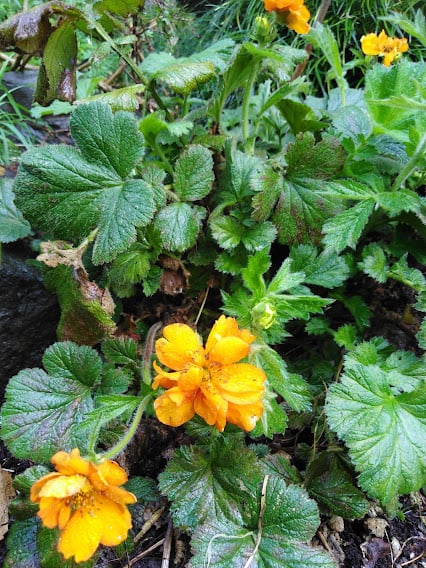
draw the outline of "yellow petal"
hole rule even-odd
[[[240,332],[237,322],[234,318],[228,317],[222,315],[214,324],[211,330],[206,343],[206,352],[209,353],[216,344],[220,340],[225,337],[235,336],[238,337]]]
[[[228,404],[227,421],[241,428],[246,431],[252,431],[263,412],[263,404],[260,402],[248,405],[238,405],[230,403]]]
[[[63,451],[58,452],[52,457],[51,461],[57,471],[66,475],[71,475],[76,474],[87,475],[89,468],[89,462],[80,457],[80,452],[77,448],[72,450],[69,454]]]
[[[106,460],[98,464],[93,464],[101,474],[106,483],[108,484],[117,486],[125,484],[128,480],[127,474],[123,468],[117,463],[110,460]]]
[[[308,22],[310,17],[310,13],[308,9],[303,5],[296,11],[290,10],[285,18],[285,22],[288,27],[294,31],[299,34],[305,34],[309,32],[310,26]]]
[[[204,350],[199,337],[188,325],[177,323],[166,326],[163,331],[163,338],[158,339],[155,346],[156,354],[161,363],[171,369],[177,371],[183,370],[188,364],[198,365],[202,365],[204,361]]]
[[[116,503],[100,495],[96,495],[95,506],[101,511],[102,531],[100,539],[100,543],[106,546],[115,546],[126,540],[128,532],[132,525],[131,516],[128,510],[125,506]]]
[[[62,506],[62,500],[51,497],[40,498],[39,510],[37,514],[42,521],[43,525],[49,528],[55,528],[58,524],[58,519]]]
[[[228,406],[227,401],[222,398],[212,382],[207,382],[203,383],[195,399],[194,404],[195,412],[205,420],[207,424],[216,426],[222,432],[226,424],[226,414]]]
[[[178,382],[178,387],[183,391],[193,391],[198,389],[203,379],[204,373],[204,369],[200,367],[191,366],[187,371],[181,371]]]
[[[62,498],[69,497],[78,493],[88,482],[86,477],[78,474],[68,476],[62,475],[58,477],[48,480],[44,485],[39,492],[40,497],[53,497],[61,499]]]
[[[110,485],[101,493],[106,497],[112,501],[119,504],[124,505],[129,504],[133,504],[137,502],[137,499],[134,494],[128,491],[123,488]]]
[[[62,501],[62,505],[59,511],[58,518],[58,524],[57,522],[58,528],[62,530],[65,526],[69,520],[71,515],[72,511],[71,507],[67,505],[64,501]]]
[[[361,38],[361,49],[365,55],[376,56],[380,54],[382,50],[380,46],[378,37],[373,33],[371,33],[366,35]]]
[[[172,388],[173,386],[177,386],[177,384],[181,371],[169,372],[165,372],[154,360],[153,366],[158,374],[153,378],[152,388],[156,389],[160,386],[164,388]]]
[[[247,356],[250,348],[249,344],[238,337],[224,337],[214,344],[214,345],[210,351],[208,357],[209,361],[213,361],[225,365],[235,363]]]
[[[36,502],[40,501],[40,491],[44,486],[46,482],[50,480],[61,476],[61,474],[57,472],[53,472],[44,476],[34,483],[31,488],[30,497],[31,501]]]
[[[76,562],[82,562],[88,560],[95,552],[99,545],[103,529],[102,510],[98,511],[83,509],[76,509],[61,533],[58,544],[58,551],[67,559],[74,557]]]
[[[261,399],[264,391],[264,383],[266,376],[262,370],[250,364],[241,363],[223,367],[215,373],[212,373],[212,379],[214,383],[224,399],[235,404],[246,404],[253,403]]]
[[[388,53],[386,53],[383,60],[383,64],[387,67],[391,66],[390,65],[394,60],[397,54],[397,51],[395,50]]]
[[[189,397],[184,394],[178,387],[171,388],[154,401],[154,407],[157,417],[162,423],[170,426],[177,427],[191,419],[194,415],[195,411],[194,412],[193,396]]]

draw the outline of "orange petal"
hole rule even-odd
[[[95,507],[99,510],[102,524],[102,530],[100,538],[101,544],[108,546],[115,546],[124,541],[127,537],[128,532],[132,525],[131,516],[128,510],[125,506],[116,503],[101,495],[97,495],[95,501]]]
[[[214,344],[209,353],[209,361],[213,361],[225,365],[235,363],[247,356],[250,348],[249,344],[237,337],[224,337]]]
[[[391,66],[390,65],[394,60],[397,54],[397,52],[398,51],[394,50],[390,52],[385,54],[383,61],[383,64],[387,67]]]
[[[128,476],[124,469],[117,463],[110,460],[106,460],[98,464],[92,464],[92,471],[95,471],[100,474],[103,484],[113,485],[117,486],[122,485],[128,481]],[[95,481],[96,482],[92,484],[96,487],[95,483],[99,480],[98,476],[94,476]],[[91,473],[88,478],[91,479]]]
[[[39,510],[37,514],[42,521],[43,525],[49,528],[55,528],[58,524],[58,518],[63,504],[62,500],[51,497],[40,498]]]
[[[44,486],[46,482],[50,480],[61,476],[61,474],[57,472],[53,472],[44,476],[34,483],[31,488],[30,497],[31,501],[36,502],[40,501],[40,491]]]
[[[60,499],[77,494],[88,482],[85,476],[77,474],[78,475],[70,475],[66,476],[64,475],[48,480],[44,485],[39,492],[40,497],[52,497]]]
[[[60,530],[64,529],[65,525],[66,525],[70,518],[72,511],[71,507],[67,505],[63,500],[62,502],[62,506],[59,511],[58,518],[58,522],[57,524]]]
[[[155,344],[156,354],[161,363],[169,368],[177,371],[182,370],[189,364],[202,365],[204,360],[204,350],[199,336],[188,326],[184,324],[177,323],[166,326],[163,331],[163,338],[158,339]]]
[[[178,382],[178,387],[183,391],[194,391],[198,389],[203,379],[204,373],[204,369],[200,367],[191,366],[187,371],[181,371]]]
[[[164,388],[171,388],[177,385],[178,380],[180,376],[181,371],[169,372],[165,372],[154,360],[153,366],[157,373],[160,373],[154,377],[152,385],[152,389],[156,389],[160,386]]]
[[[76,509],[61,533],[58,544],[58,551],[67,559],[75,556],[75,562],[82,562],[88,560],[95,552],[99,545],[103,529],[104,521],[102,518],[102,510],[96,511],[85,509]],[[114,521],[110,518],[109,522]]]
[[[265,373],[259,368],[249,364],[241,363],[223,367],[212,375],[212,380],[224,399],[235,404],[249,404],[259,401],[262,397],[264,390],[264,384],[266,377]]]
[[[51,459],[51,461],[57,471],[66,475],[71,475],[76,474],[87,475],[89,468],[89,462],[80,457],[80,452],[77,448],[72,450],[69,454],[63,451],[57,452]]]
[[[226,424],[226,415],[228,404],[220,395],[211,382],[205,382],[202,385],[195,399],[194,404],[195,412],[205,420],[207,424],[216,426],[222,432]]]
[[[194,412],[193,396],[188,397],[177,387],[171,388],[154,401],[154,407],[157,417],[162,423],[170,426],[177,427],[191,419],[194,415],[195,411]]]
[[[227,317],[222,314],[214,324],[211,330],[206,343],[206,352],[209,353],[216,343],[224,337],[235,336],[239,336],[239,330],[237,322],[235,318]]]
[[[310,26],[308,22],[310,17],[310,13],[308,9],[303,5],[296,11],[290,10],[286,16],[285,21],[286,25],[295,32],[299,34],[305,34],[309,32]]]
[[[246,431],[252,431],[263,412],[263,405],[260,401],[256,403],[248,405],[236,405],[229,402],[227,416],[227,421],[241,428]]]
[[[123,488],[110,485],[102,491],[103,495],[112,501],[119,504],[124,505],[129,504],[133,504],[137,502],[137,499],[134,494],[128,491]]]

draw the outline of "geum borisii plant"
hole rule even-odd
[[[140,82],[78,103],[69,122],[74,145],[44,145],[25,152],[13,185],[1,182],[0,238],[4,243],[26,236],[31,230],[43,236],[37,261],[47,287],[56,292],[61,309],[57,342],[45,351],[42,368],[24,369],[9,381],[2,410],[1,437],[14,457],[34,463],[14,480],[19,495],[10,507],[16,518],[9,533],[6,566],[24,566],[27,558],[18,543],[24,538],[40,566],[95,564],[103,546],[114,546],[118,556],[132,552],[135,503],[168,498],[173,525],[191,536],[191,567],[336,566],[336,560],[321,547],[309,545],[320,523],[319,511],[351,519],[362,518],[375,500],[392,516],[399,513],[399,496],[420,490],[426,483],[426,364],[423,354],[426,344],[426,281],[422,271],[426,256],[424,198],[426,131],[426,65],[410,60],[407,39],[372,33],[361,37],[363,87],[350,88],[335,36],[326,24],[310,24],[310,12],[302,0],[265,0],[266,14],[258,17],[250,40],[239,44],[227,37],[186,58],[153,51],[137,66],[112,38],[99,17],[62,7],[60,23],[53,33],[71,38],[76,21],[90,21],[98,35],[120,53]],[[134,439],[143,417],[154,417],[172,429],[184,425],[191,443],[178,446],[156,482],[128,474],[116,461]],[[164,273],[171,268],[182,275],[180,292],[193,298],[204,297],[206,309],[195,299],[189,316],[164,323],[151,318],[149,330],[123,331],[120,306],[131,298],[157,298],[164,290]],[[415,322],[415,348],[405,351],[374,332],[372,307],[363,286],[373,289],[397,286],[413,299],[403,314]],[[288,28],[303,36],[329,62],[331,87],[325,95],[313,92],[308,78],[295,72],[306,51],[289,46],[277,34]],[[268,441],[286,431],[303,431],[314,443],[297,446],[297,460],[269,450]],[[49,75],[51,60],[50,35],[43,57]]]

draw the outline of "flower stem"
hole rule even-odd
[[[415,150],[413,154],[408,162],[401,171],[395,180],[391,188],[391,191],[397,191],[408,178],[416,168],[419,162],[422,158],[426,149],[426,135],[423,135]]]
[[[136,432],[139,425],[144,412],[148,404],[152,401],[152,395],[148,395],[143,398],[138,407],[135,413],[132,421],[126,433],[120,441],[108,450],[102,454],[96,454],[96,461],[100,462],[107,459],[111,459],[115,457],[126,447],[133,437]]]
[[[152,325],[148,331],[143,354],[142,361],[142,380],[145,385],[151,385],[151,357],[154,346],[155,337],[158,331],[162,326],[164,322],[157,322]]]
[[[245,150],[250,154],[253,154],[254,148],[254,139],[249,143],[249,115],[250,101],[252,94],[252,90],[253,86],[257,73],[258,69],[258,65],[253,65],[252,70],[248,78],[244,93],[243,103],[242,110],[242,130]]]

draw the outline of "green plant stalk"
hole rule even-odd
[[[152,399],[152,395],[149,394],[143,398],[138,407],[134,415],[132,422],[129,427],[126,433],[120,441],[108,450],[102,454],[96,454],[95,462],[100,462],[108,459],[112,459],[122,452],[132,439],[136,432],[139,425],[144,412],[146,408]]]
[[[151,326],[148,332],[145,344],[142,360],[142,379],[143,383],[147,385],[151,385],[152,380],[151,373],[151,357],[153,350],[155,337],[157,333],[161,328],[164,322],[157,322]]]
[[[391,188],[391,191],[397,191],[413,172],[417,166],[419,162],[423,157],[426,150],[426,134],[424,134],[422,138],[418,144],[414,153],[411,158],[408,162],[404,167],[395,180]]]
[[[257,73],[258,69],[258,65],[254,65],[251,73],[249,77],[244,91],[244,95],[242,109],[242,130],[245,150],[251,155],[254,153],[254,139],[251,141],[249,141],[249,115],[250,101],[253,87],[254,83]]]
[[[111,47],[125,62],[131,69],[142,83],[149,89],[155,101],[160,108],[165,111],[168,118],[170,118],[170,114],[166,106],[159,95],[154,88],[149,82],[143,73],[134,61],[125,53],[119,48],[111,37],[101,25],[96,21],[86,16],[86,20],[91,26],[92,24],[94,28],[99,34]]]

